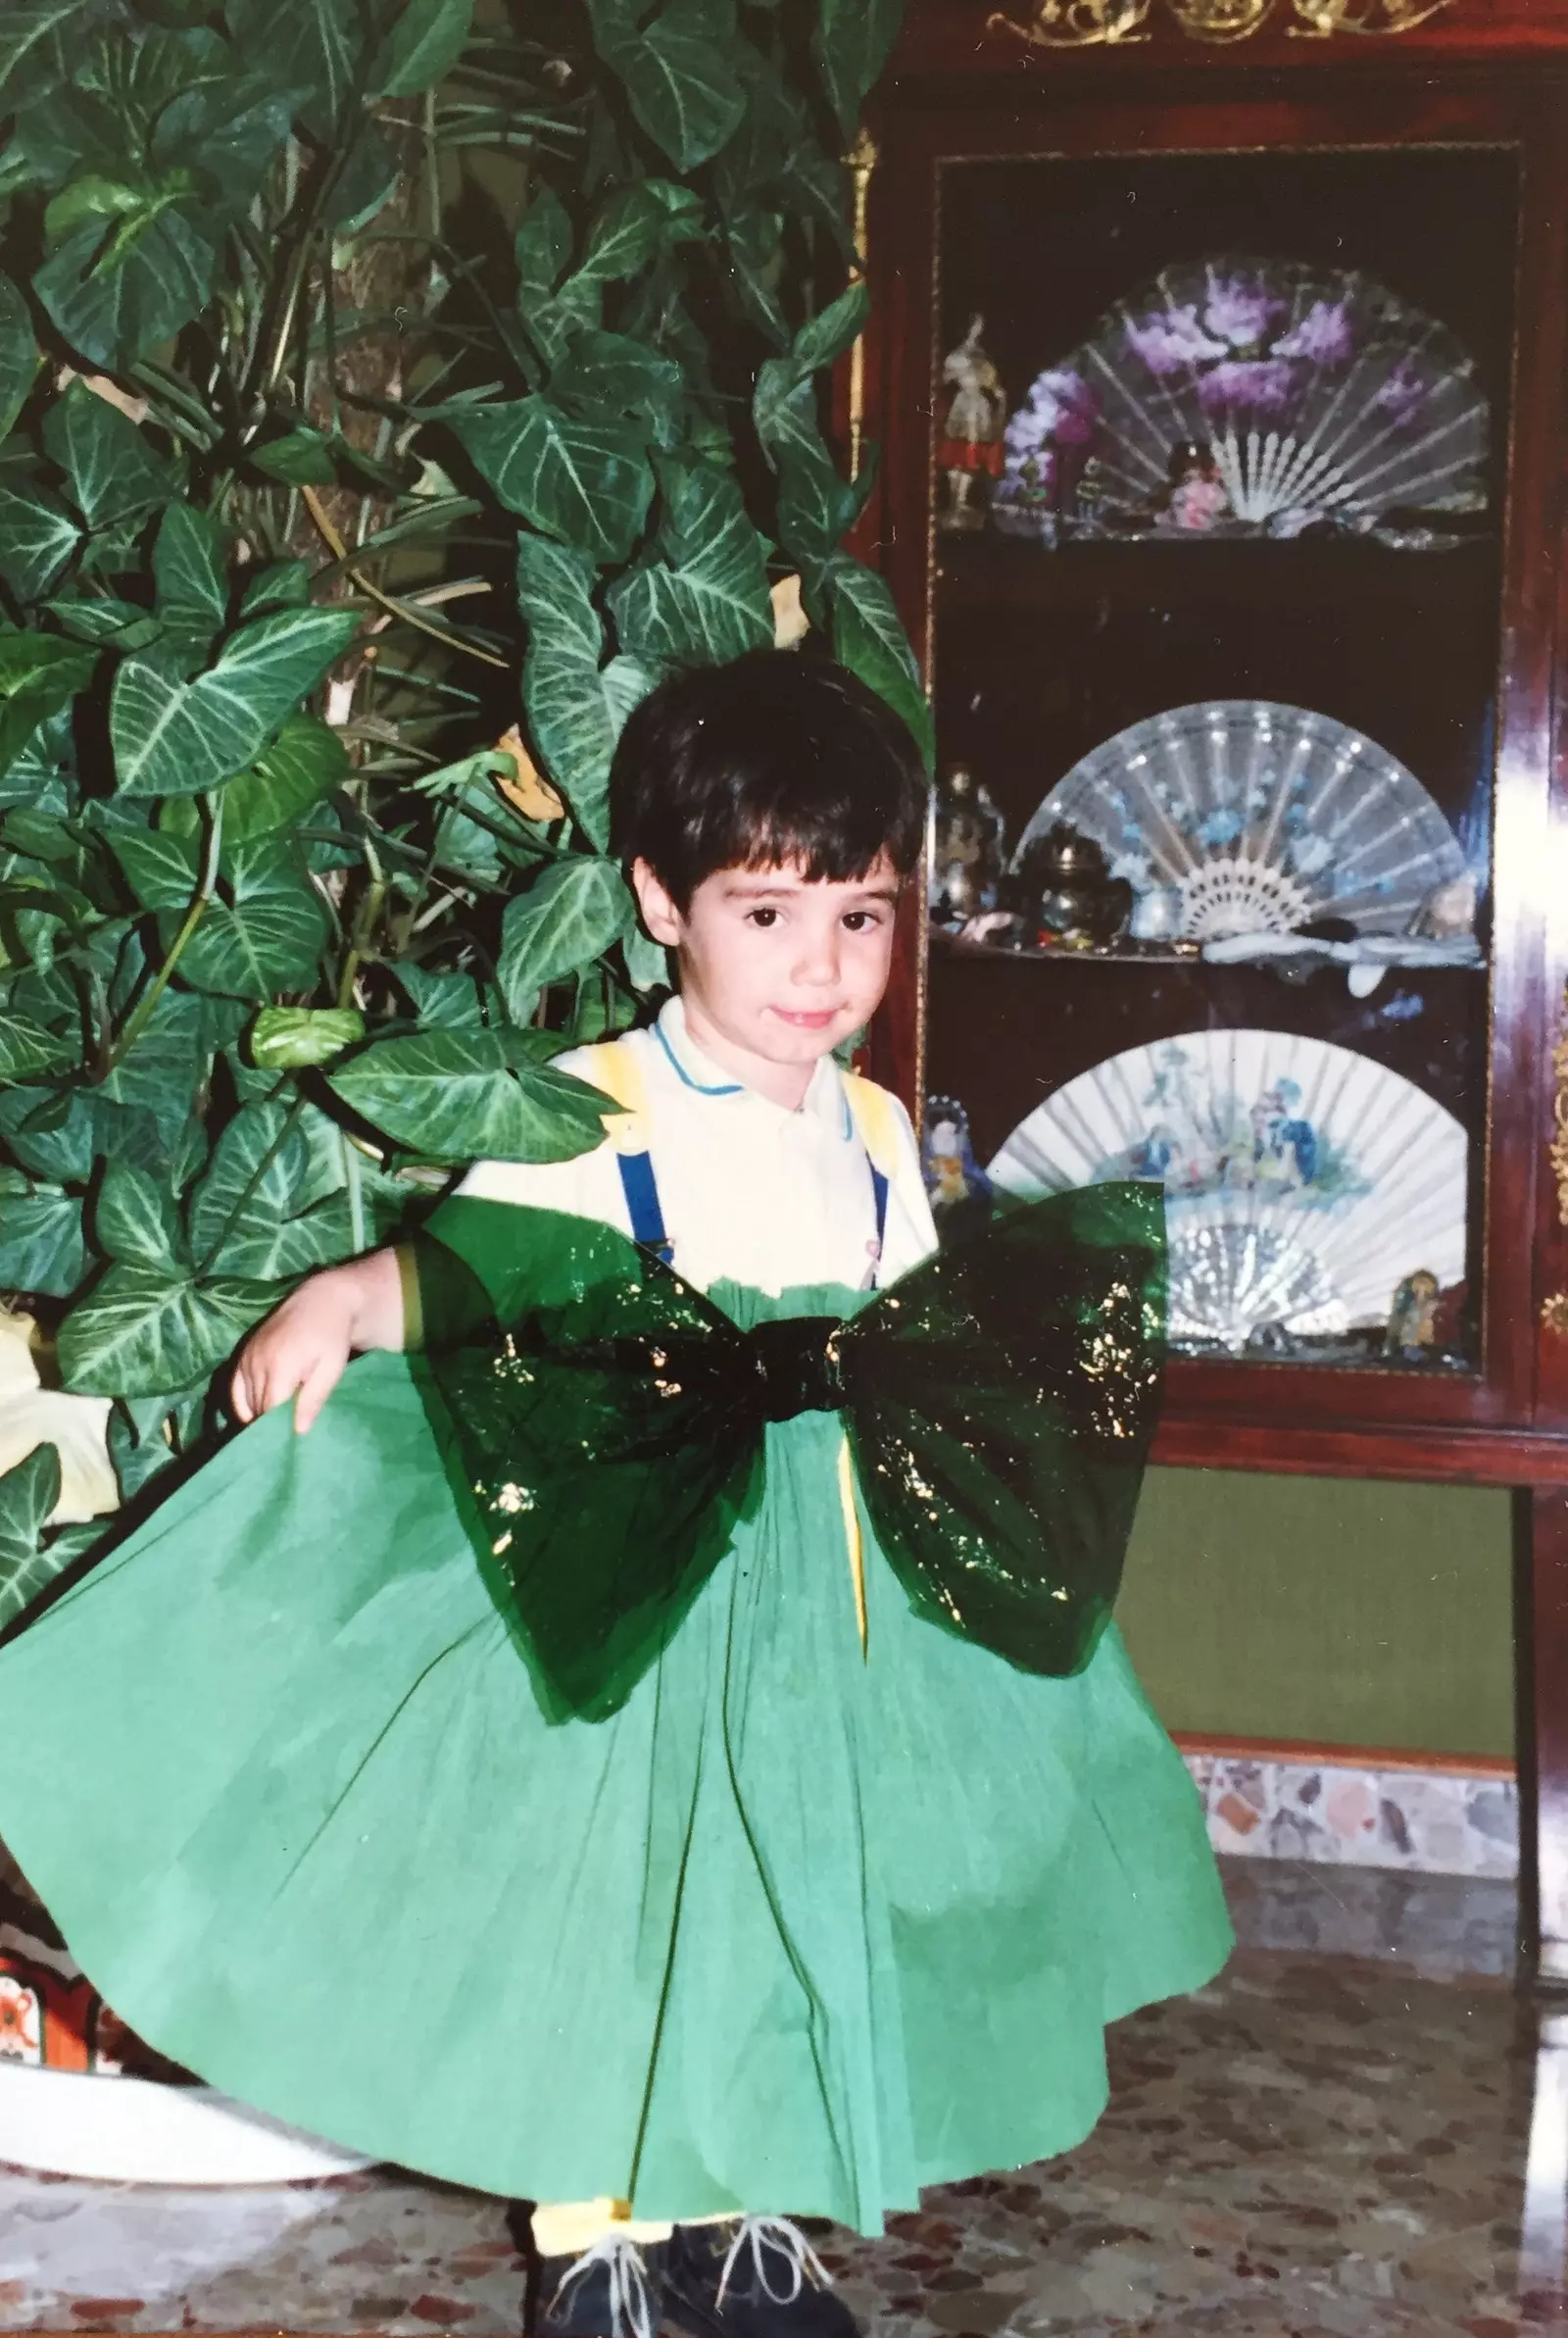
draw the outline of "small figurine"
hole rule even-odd
[[[965,1109],[954,1099],[934,1096],[927,1098],[922,1148],[922,1169],[939,1239],[943,1245],[986,1222],[992,1213],[994,1188],[974,1158]]]
[[[1011,885],[1025,916],[1032,919],[1041,948],[1061,946],[1080,949],[1109,946],[1125,932],[1134,905],[1133,888],[1127,880],[1111,875],[1104,852],[1096,840],[1059,821],[1028,846]]]
[[[932,860],[928,900],[931,917],[943,924],[962,925],[995,908],[1003,862],[1004,824],[995,803],[967,767],[953,767],[937,786],[934,805]]]
[[[1394,1296],[1386,1335],[1386,1353],[1412,1364],[1430,1361],[1436,1345],[1436,1322],[1441,1297],[1440,1281],[1430,1270],[1418,1269],[1400,1282]]]
[[[1442,883],[1426,898],[1411,923],[1411,933],[1439,940],[1462,938],[1474,934],[1478,903],[1478,890],[1475,876],[1468,871],[1460,876]]]
[[[948,531],[973,531],[984,526],[985,506],[973,491],[978,476],[996,480],[1003,475],[1004,460],[1004,435],[1006,420],[1006,400],[997,369],[979,344],[984,319],[975,315],[963,341],[944,360],[942,379],[953,387],[936,459],[947,479],[948,500],[939,515],[938,525]]]
[[[1172,451],[1169,467],[1169,483],[1164,506],[1165,524],[1183,533],[1208,533],[1217,522],[1233,515],[1230,499],[1211,450],[1199,441],[1180,442]]]

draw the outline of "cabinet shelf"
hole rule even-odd
[[[1266,960],[1221,963],[1205,960],[1200,953],[1157,945],[1116,944],[1107,948],[1020,948],[985,940],[970,940],[934,925],[928,934],[933,955],[946,959],[1079,968],[1137,967],[1152,971],[1174,968],[1216,976],[1262,974],[1295,989],[1328,978],[1343,986],[1350,967],[1335,961],[1321,961],[1286,974],[1280,962]],[[1472,964],[1389,964],[1383,969],[1384,982],[1460,978],[1485,984],[1491,970],[1485,960]]]
[[[1439,552],[1402,551],[1358,539],[1174,541],[1081,542],[1054,549],[990,532],[937,536],[935,568],[939,614],[997,609],[1056,613],[1096,605],[1192,608],[1239,602],[1253,608],[1261,600],[1288,612],[1334,603],[1378,610],[1396,598],[1400,604],[1447,608],[1476,598],[1484,609],[1494,605],[1499,545],[1494,536],[1481,536]]]

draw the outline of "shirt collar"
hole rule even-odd
[[[654,1031],[662,1054],[685,1088],[705,1097],[746,1102],[790,1121],[805,1114],[845,1136],[853,1134],[853,1121],[838,1066],[830,1054],[818,1060],[797,1116],[740,1081],[710,1058],[690,1035],[681,999],[673,995],[661,1010]]]

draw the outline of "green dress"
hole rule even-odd
[[[233,2097],[360,2152],[500,2194],[554,2200],[618,2197],[647,2218],[766,2212],[825,2215],[873,2234],[926,2185],[1061,2153],[1089,2132],[1105,2101],[1104,2024],[1213,1976],[1231,1939],[1196,1791],[1140,1690],[1112,1624],[1075,1674],[1047,1677],[934,1620],[905,1558],[896,1570],[862,1493],[863,1646],[841,1495],[842,1420],[817,1409],[760,1425],[748,1490],[656,1632],[590,1715],[551,1693],[472,1507],[473,1463],[442,1393],[440,1357],[370,1355],[353,1365],[308,1438],[280,1411],[245,1430],[0,1653],[0,1829],[103,1995],[151,2044]],[[764,1296],[722,1284],[708,1297],[732,1322],[855,1316],[866,1297],[834,1285]]]

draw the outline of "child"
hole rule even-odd
[[[876,2230],[927,2185],[1070,2149],[1103,2107],[1105,2022],[1214,1974],[1230,1939],[1197,1799],[1102,1617],[1135,1495],[1151,1386],[1145,1305],[1160,1257],[1150,1189],[1120,1186],[1018,1210],[937,1262],[915,1144],[903,1109],[834,1060],[883,996],[899,894],[918,860],[926,794],[907,734],[871,693],[820,658],[769,652],[664,683],[629,721],[612,775],[613,823],[649,933],[675,953],[680,990],[652,1027],[562,1061],[606,1093],[606,1143],[561,1166],[476,1165],[416,1243],[313,1276],[244,1347],[233,1385],[247,1430],[0,1656],[0,1827],[108,2000],[154,2045],[234,2096],[350,2147],[512,2198],[598,2202],[549,2311],[560,2330],[669,2322],[701,2338],[832,2337],[851,2326],[786,2211]],[[564,2251],[569,2223],[539,2218],[542,2248]]]

